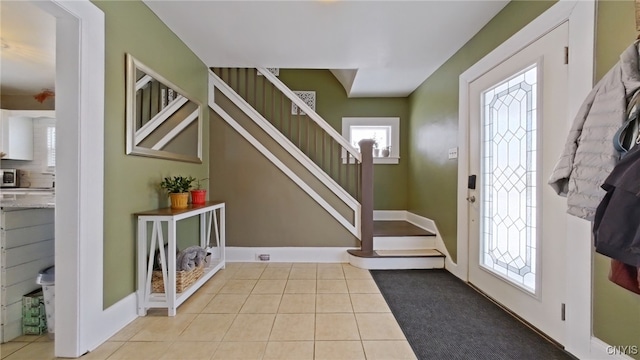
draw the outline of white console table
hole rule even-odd
[[[137,260],[138,265],[137,278],[137,293],[138,315],[145,316],[148,308],[168,308],[168,316],[175,316],[177,307],[181,304],[218,271],[225,267],[225,202],[209,201],[202,205],[191,205],[186,209],[178,209],[166,208],[147,211],[133,214],[138,218],[137,244]],[[211,255],[207,257],[208,261],[205,265],[203,276],[181,293],[176,293],[176,225],[177,221],[196,216],[200,216],[200,247],[209,248]],[[165,293],[151,293],[151,286],[152,274],[156,249],[160,249],[161,257],[161,265],[164,282]],[[165,237],[168,245],[168,260],[164,255]],[[215,244],[210,243],[213,228],[215,239]],[[166,238],[162,223],[166,224]],[[148,231],[151,227],[151,235],[149,239]]]

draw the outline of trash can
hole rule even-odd
[[[55,318],[55,267],[52,266],[39,272],[36,282],[42,286],[44,298],[46,316],[47,320],[47,329],[49,338],[54,340]]]

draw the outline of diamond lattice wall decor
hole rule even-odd
[[[279,76],[279,68],[265,68],[274,75],[277,76]],[[263,76],[261,72],[258,69],[257,71],[257,75],[259,76]]]
[[[311,109],[315,111],[316,97],[316,91],[293,91],[296,95],[306,103]],[[297,105],[292,102],[291,113],[293,115],[299,114],[302,115],[307,115],[303,111],[299,110]]]

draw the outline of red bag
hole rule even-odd
[[[635,293],[640,294],[640,269],[626,264],[617,260],[612,259],[610,272],[608,277],[610,281],[626,289]]]

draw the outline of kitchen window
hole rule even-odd
[[[50,168],[54,168],[56,164],[56,129],[55,124],[47,126],[47,166]]]
[[[355,148],[359,150],[358,142],[363,139],[373,139],[375,142],[373,152],[373,164],[399,164],[399,132],[399,117],[344,117],[342,120],[342,134]]]

